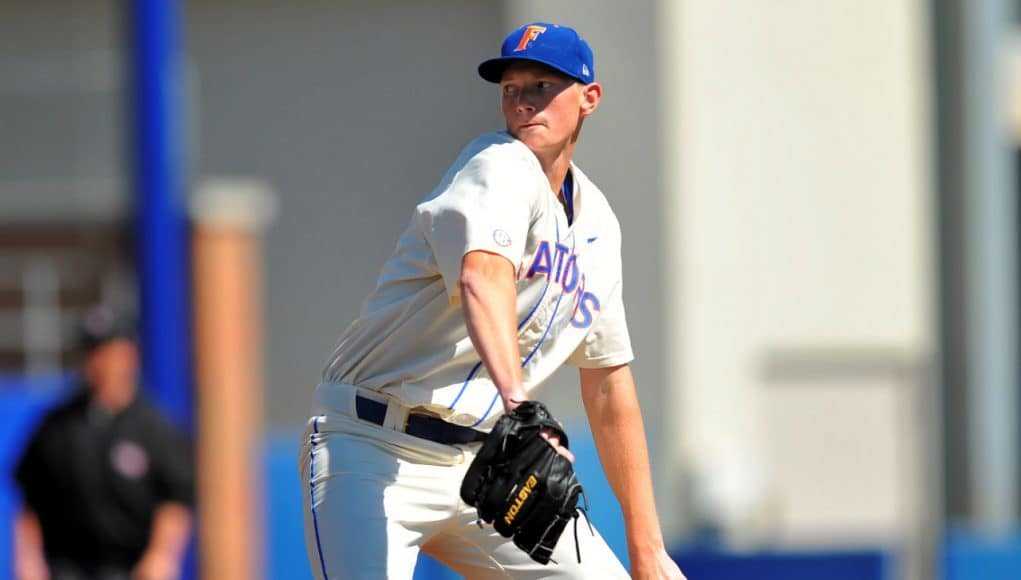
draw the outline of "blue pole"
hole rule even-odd
[[[129,5],[130,48],[133,89],[133,143],[137,236],[137,262],[140,290],[140,311],[143,384],[151,398],[176,423],[190,430],[193,425],[188,252],[188,234],[185,193],[186,174],[183,55],[181,40],[180,8],[176,0],[130,0]]]
[[[132,152],[136,219],[136,246],[140,301],[140,323],[143,386],[156,405],[174,422],[189,431],[194,429],[189,291],[188,242],[185,191],[187,168],[185,150],[184,78],[179,4],[176,0],[128,0],[127,11],[131,80],[132,139],[129,147]],[[182,572],[183,578],[191,580],[197,577],[197,549],[194,538],[189,546]]]

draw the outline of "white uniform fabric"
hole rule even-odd
[[[502,410],[497,392],[472,345],[459,304],[459,275],[463,255],[476,249],[504,255],[516,268],[518,330],[525,389],[531,392],[565,362],[580,367],[605,367],[630,362],[633,357],[623,309],[619,223],[602,193],[574,164],[574,221],[570,224],[535,155],[525,145],[505,132],[493,132],[477,138],[465,148],[434,191],[418,206],[359,316],[343,334],[324,372],[324,380],[352,384],[394,397],[406,406],[426,408],[453,423],[490,429]]]
[[[341,336],[316,391],[316,405],[298,457],[305,494],[305,529],[310,565],[317,578],[412,578],[416,554],[420,548],[468,578],[627,578],[626,571],[600,536],[581,521],[578,531],[582,563],[577,564],[572,528],[561,537],[549,567],[537,563],[488,526],[478,527],[476,510],[459,499],[460,482],[480,444],[443,445],[396,431],[409,410],[424,411],[454,423],[489,431],[503,410],[498,393],[470,341],[460,306],[458,282],[463,255],[480,249],[505,256],[516,268],[518,335],[525,389],[532,392],[563,364],[594,368],[629,363],[633,357],[623,309],[619,224],[602,193],[572,164],[574,219],[571,224],[532,151],[504,131],[483,135],[466,146],[437,187],[417,208],[358,317]],[[389,402],[383,427],[358,419],[353,411],[355,394]]]
[[[304,506],[306,545],[311,569],[316,580],[337,579],[350,580],[412,579],[419,550],[471,580],[560,578],[614,580],[630,577],[603,538],[581,518],[577,522],[577,552],[574,539],[575,527],[569,524],[553,552],[551,564],[541,565],[496,532],[491,525],[477,526],[477,511],[459,499],[460,483],[481,443],[450,446],[435,444],[395,431],[382,429],[360,420],[320,407],[310,420],[303,438],[299,460],[304,488]],[[338,385],[324,382],[316,391],[320,401],[336,394]]]

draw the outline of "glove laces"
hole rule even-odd
[[[594,532],[587,511],[588,506],[587,501],[587,497],[583,489],[580,494],[584,503],[584,507],[576,507],[575,512],[573,517],[574,521],[574,537],[576,549],[577,560],[580,565],[581,561],[580,548],[580,543],[578,539],[578,524],[579,514],[584,515],[590,534],[594,536]]]

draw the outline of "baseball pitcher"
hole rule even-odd
[[[535,22],[514,30],[502,43],[501,55],[478,65],[480,77],[499,86],[506,129],[480,136],[466,146],[431,193],[417,207],[356,320],[343,332],[315,391],[315,407],[303,437],[300,460],[309,561],[317,579],[412,578],[417,553],[422,550],[467,578],[628,578],[628,573],[586,518],[579,503],[584,491],[574,475],[567,434],[533,393],[563,363],[579,368],[582,399],[602,462],[625,519],[633,578],[684,578],[666,552],[654,504],[645,434],[629,364],[633,357],[623,306],[619,224],[604,195],[571,160],[585,119],[596,111],[602,96],[589,45],[571,27]]]

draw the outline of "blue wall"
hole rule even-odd
[[[690,579],[730,580],[760,579],[805,580],[894,580],[892,555],[876,550],[867,551],[771,552],[736,553],[706,551],[678,551],[672,555]]]
[[[1002,537],[988,537],[973,532],[964,527],[952,527],[945,536],[944,555],[943,566],[947,580],[1021,580],[1021,530]]]

